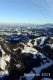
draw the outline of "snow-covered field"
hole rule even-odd
[[[8,36],[7,32],[3,35],[5,35],[5,39],[3,36],[0,40],[0,79],[2,78],[3,80],[53,80],[53,68],[52,70],[53,62],[53,37],[43,36],[38,36],[37,38],[37,35],[34,39],[34,36],[28,34],[26,30],[26,35],[25,33],[21,34],[22,33],[18,31],[15,36],[15,34],[9,34]],[[7,75],[8,77],[7,79],[6,77]],[[31,33],[30,31],[29,33]],[[47,72],[48,70],[48,74]],[[17,32],[17,29],[16,30]],[[5,76],[5,79],[4,78]]]

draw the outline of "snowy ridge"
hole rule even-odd
[[[8,70],[8,67],[6,62],[10,63],[9,62],[13,65],[11,66],[10,64],[10,68],[13,69],[12,74],[14,71],[15,69],[15,73],[13,74],[16,74],[16,75],[12,77],[15,78],[17,74],[18,75],[19,77],[18,76],[17,80],[22,80],[22,78],[26,78],[26,80],[32,80],[36,77],[39,77],[37,75],[42,73],[40,72],[48,68],[49,66],[50,68],[53,64],[53,60],[48,56],[53,53],[48,53],[50,52],[47,53],[47,49],[51,50],[49,51],[52,52],[53,50],[53,42],[52,44],[53,39],[46,37],[39,37],[34,39],[29,39],[29,41],[23,42],[22,41],[18,43],[17,41],[16,44],[5,42],[3,42],[3,46],[4,46],[3,48],[0,44],[0,51],[2,52],[2,56],[0,58],[1,63],[0,64],[0,68],[4,71],[0,71],[0,75],[1,73],[0,77],[4,77],[2,76],[9,75],[10,77],[10,74]],[[9,51],[10,55],[6,53],[8,52],[6,51]],[[44,75],[45,79],[46,79],[46,78]],[[46,45],[46,49],[45,47]],[[47,54],[47,56],[45,55]],[[6,67],[7,65],[7,69]]]
[[[2,48],[0,44],[0,49],[2,53],[2,57],[0,57],[0,69],[1,67],[2,71],[0,71],[0,77],[2,77],[9,74],[7,69],[6,68],[7,64],[6,61],[9,62],[10,60],[10,55],[7,55]],[[6,55],[5,56],[5,54],[6,54]]]

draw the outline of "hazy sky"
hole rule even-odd
[[[46,23],[53,23],[53,0],[0,0],[0,23],[18,23],[16,22],[21,23],[34,23],[38,24],[41,23],[39,24]]]

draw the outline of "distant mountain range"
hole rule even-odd
[[[53,24],[48,23],[46,24],[0,24],[0,29],[10,28],[9,27],[11,28],[16,27],[20,28],[19,27],[32,28],[53,28]]]
[[[36,25],[39,29],[39,27],[44,28],[53,28],[53,24],[47,23],[49,24],[46,24]]]

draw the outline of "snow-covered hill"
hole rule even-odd
[[[48,80],[46,79],[51,80],[53,79],[53,68],[52,70],[53,64],[53,38],[51,37],[37,37],[39,38],[29,39],[29,40],[25,42],[24,40],[24,42],[20,41],[18,44],[16,41],[16,44],[12,43],[8,43],[8,41],[6,42],[5,40],[0,42],[0,62],[1,60],[0,65],[0,78],[4,79],[2,80],[7,80],[5,79],[10,80]],[[25,37],[24,35],[24,39],[25,41]],[[15,37],[14,38],[15,40]]]

